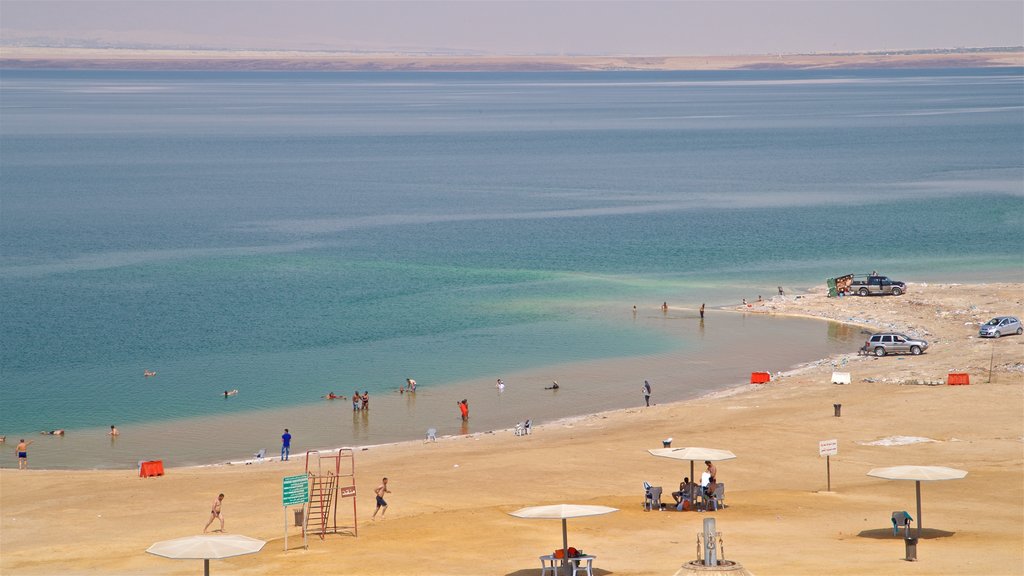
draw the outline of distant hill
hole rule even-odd
[[[857,53],[706,56],[472,56],[349,53],[335,52],[282,52],[207,50],[147,50],[56,48],[0,47],[0,69],[76,69],[294,71],[640,71],[768,69],[915,68],[944,67],[1024,67],[1024,47],[913,50]]]

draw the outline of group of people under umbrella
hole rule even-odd
[[[567,573],[571,569],[567,533],[567,519],[572,518],[602,515],[618,511],[618,509],[602,506],[570,504],[528,507],[510,513],[512,516],[531,519],[560,519],[562,523],[562,567]],[[916,483],[917,537],[920,538],[922,532],[921,511],[921,482],[960,479],[967,475],[967,471],[939,466],[898,466],[872,469],[867,474],[873,477],[895,480],[912,480]],[[690,461],[690,478],[694,477],[694,461],[712,462],[732,459],[736,457],[731,451],[696,447],[675,448],[665,447],[658,449],[649,449],[649,453],[655,456]]]

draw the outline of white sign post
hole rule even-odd
[[[838,439],[832,439],[830,440],[824,440],[819,442],[819,456],[826,456],[827,478],[827,491],[831,493],[830,478],[830,462],[829,457],[832,455],[837,455],[838,451]]]
[[[282,493],[282,500],[284,508],[285,519],[284,526],[285,531],[284,538],[284,550],[288,551],[288,520],[287,513],[289,505],[304,505],[309,502],[309,483],[307,475],[303,474],[283,478]],[[307,519],[305,510],[303,510],[303,532],[304,548],[308,548],[308,544],[306,532]]]

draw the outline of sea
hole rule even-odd
[[[293,453],[342,446],[365,447],[422,437],[433,426],[440,436],[489,433],[531,418],[535,425],[643,403],[640,386],[650,379],[655,405],[743,384],[752,370],[778,371],[857,347],[860,331],[837,323],[734,312],[741,299],[794,297],[836,275],[876,271],[909,282],[1024,281],[1024,68],[950,69],[913,70],[469,73],[419,72],[196,72],[0,70],[0,431],[7,438],[0,465],[14,468],[13,442],[30,438],[33,468],[134,468],[140,460],[160,459],[172,467],[242,461],[261,447],[276,455],[284,427],[294,435]],[[353,411],[350,402],[321,397],[368,391],[371,409]],[[652,440],[695,432],[683,422],[678,430],[651,430]],[[470,403],[470,422],[461,422],[456,401]],[[407,377],[418,381],[416,393],[399,392]],[[64,428],[64,437],[39,434]]]

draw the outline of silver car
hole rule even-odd
[[[981,326],[979,332],[979,336],[984,337],[991,337],[998,338],[1003,335],[1014,334],[1020,335],[1024,332],[1024,328],[1018,318],[1010,316],[995,317]]]
[[[926,341],[912,338],[900,333],[879,333],[871,336],[864,346],[864,351],[870,354],[872,353],[879,357],[894,353],[908,353],[914,355],[918,355],[928,348],[928,344]]]

